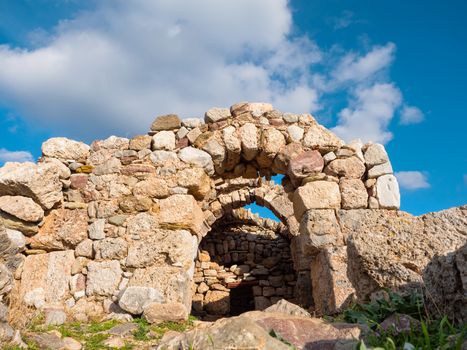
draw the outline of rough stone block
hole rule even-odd
[[[360,179],[356,179],[340,178],[339,186],[341,193],[342,209],[355,209],[366,208],[368,203],[368,193],[366,187]]]
[[[341,245],[343,242],[342,235],[334,210],[326,209],[322,209],[318,210],[309,210],[303,215],[300,227],[300,234],[298,237],[300,241],[299,245],[303,254],[313,256],[319,253],[323,248],[335,245]]]
[[[300,187],[295,191],[293,199],[294,213],[298,221],[300,221],[302,216],[307,210],[314,209],[340,209],[341,197],[338,184],[333,182],[323,181],[315,181],[306,184]]]
[[[336,247],[323,249],[312,262],[311,267],[311,276],[313,296],[315,304],[315,309],[318,315],[331,314],[341,311],[353,300],[353,295],[355,291],[347,275],[347,256],[346,247]]]
[[[106,296],[111,296],[117,289],[122,277],[122,272],[119,261],[115,260],[105,261],[99,262],[93,261],[89,262],[87,266],[88,272],[87,277],[86,294],[89,296],[93,295]]]
[[[204,216],[202,211],[195,199],[192,195],[173,195],[165,199],[160,200],[159,204],[160,206],[160,210],[157,215],[158,220],[161,227],[171,229],[187,229],[196,234],[204,234]]]

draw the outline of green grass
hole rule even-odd
[[[151,331],[155,339],[160,339],[168,331],[184,332],[193,326],[193,322],[198,319],[191,315],[190,315],[187,321],[181,322],[173,322],[169,321],[154,325],[149,324],[144,318],[137,318],[132,322],[137,323],[138,327],[133,333],[133,335],[136,340],[149,340],[150,338],[148,334]]]
[[[85,343],[84,344],[84,349],[89,350],[91,350],[110,349],[110,348],[103,345],[103,342],[110,337],[110,335],[105,333],[99,333],[95,334],[91,334],[91,335],[86,337],[86,339],[83,339]]]
[[[133,322],[137,324],[138,328],[134,331],[133,332],[133,337],[137,340],[143,341],[145,340],[149,340],[148,333],[150,329],[150,324],[143,318],[135,318]]]
[[[106,332],[106,331],[121,323],[116,320],[111,320],[100,322],[81,323],[77,322],[72,322],[57,326],[47,326],[43,324],[44,318],[42,314],[33,319],[24,335],[24,339],[28,345],[28,349],[35,350],[40,350],[34,342],[28,342],[27,333],[37,333],[48,332],[54,330],[58,331],[64,337],[70,337],[79,341],[83,344],[83,350],[112,349],[104,345],[105,340],[112,336]],[[150,342],[160,339],[168,331],[184,332],[193,326],[193,322],[198,319],[190,315],[187,321],[181,322],[165,322],[155,325],[150,324],[143,318],[136,318],[132,321],[139,327],[133,331],[132,336],[127,339],[125,347],[120,348],[124,350],[136,349],[141,347],[141,342]],[[16,350],[20,348],[12,346],[1,348],[7,350]]]
[[[100,322],[93,322],[86,324],[75,322],[65,324],[57,326],[47,326],[40,323],[44,321],[40,314],[36,319],[33,320],[28,328],[28,331],[33,333],[48,332],[52,330],[57,330],[64,337],[70,337],[83,343],[83,350],[111,349],[103,345],[103,342],[111,336],[104,332],[119,324],[119,322],[115,320],[111,320]],[[40,349],[32,342],[28,344],[28,349]]]
[[[423,298],[419,295],[414,294],[406,296],[399,295],[390,291],[386,291],[386,297],[375,300],[367,304],[355,304],[345,311],[334,320],[367,325],[370,329],[370,332],[358,346],[358,350],[374,349],[383,350],[394,350],[398,349],[411,350],[460,350],[463,342],[467,337],[467,325],[460,325],[456,326],[449,322],[446,316],[440,319],[432,319],[425,311],[423,304]],[[392,330],[384,331],[381,327],[382,320],[395,313],[408,315],[417,320],[408,332],[397,333]]]

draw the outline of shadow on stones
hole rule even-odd
[[[457,250],[443,255],[435,255],[421,272],[416,273],[420,276],[420,280],[406,282],[396,286],[384,285],[379,285],[372,276],[365,271],[365,261],[354,248],[350,243],[347,248],[349,258],[347,269],[348,277],[355,289],[359,302],[366,302],[373,298],[379,298],[382,288],[388,288],[402,295],[415,294],[423,295],[425,310],[431,318],[439,318],[447,316],[449,320],[455,324],[465,324],[467,320],[467,243]],[[398,272],[397,266],[393,266],[395,276]],[[384,275],[385,271],[375,271],[375,273]]]
[[[193,306],[192,312],[199,317],[224,316],[235,316],[247,311],[262,310],[281,299],[293,300],[295,291],[296,275],[294,271],[289,239],[282,236],[279,231],[281,227],[278,222],[276,227],[266,227],[262,218],[256,216],[257,224],[231,214],[218,221],[200,244],[198,257],[195,263]]]
[[[435,256],[426,267],[423,272],[425,304],[430,314],[440,317],[447,315],[450,320],[457,324],[463,324],[467,323],[467,242],[459,249],[445,255]]]

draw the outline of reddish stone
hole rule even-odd
[[[81,190],[80,193],[85,203],[88,203],[99,199],[100,198],[100,194],[97,190],[89,189],[83,189],[85,190]]]
[[[189,146],[189,141],[187,137],[185,137],[179,140],[178,141],[176,145],[176,149],[177,148],[181,149]]]
[[[209,124],[209,130],[213,131],[221,129],[229,124],[227,120],[223,120],[218,122]]]
[[[285,125],[285,122],[281,119],[270,119],[269,121],[270,125],[275,126],[280,126]]]
[[[71,183],[70,187],[73,189],[84,189],[86,186],[88,178],[88,175],[86,174],[72,174],[70,178]]]
[[[132,164],[130,165],[124,166],[120,172],[124,175],[133,175],[137,173],[155,173],[156,170],[155,167],[147,164]]]
[[[361,334],[361,330],[358,325],[341,323],[329,324],[319,319],[313,318],[301,317],[275,313],[265,313],[259,314],[255,312],[249,314],[256,316],[256,323],[267,331],[273,329],[275,333],[279,335],[294,346],[300,349],[321,350],[335,350],[339,344],[343,348],[354,348]]]
[[[299,155],[291,159],[288,166],[288,175],[293,179],[300,179],[304,178],[309,174],[321,172],[324,166],[324,161],[320,153],[316,150],[311,150],[302,153]]]

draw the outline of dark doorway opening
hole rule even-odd
[[[255,306],[253,290],[253,285],[257,285],[257,283],[242,283],[230,286],[230,316],[236,316],[248,311],[252,311],[255,310]]]
[[[213,226],[211,231],[200,243],[193,278],[192,313],[206,320],[229,316],[239,315],[244,312],[255,310],[262,310],[282,299],[294,300],[296,278],[293,263],[290,240],[283,233],[284,228],[282,224],[268,219],[264,219],[246,210],[238,209],[227,214]]]

